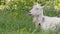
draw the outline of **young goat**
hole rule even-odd
[[[43,10],[44,6],[40,6],[39,4],[35,4],[31,10],[29,12],[31,13],[29,13],[32,17],[33,15],[33,21],[36,26],[36,28],[39,27],[43,30],[53,30],[57,29],[60,24],[60,18],[56,17],[52,17],[46,16],[43,15]]]

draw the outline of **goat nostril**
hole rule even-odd
[[[31,13],[30,11],[29,13]]]

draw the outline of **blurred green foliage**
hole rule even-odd
[[[0,0],[0,34],[41,34],[39,33],[44,34],[51,34],[53,33],[49,31],[47,32],[43,32],[39,29],[36,29],[34,24],[32,22],[32,18],[33,17],[29,16],[29,12],[32,7],[34,4],[34,3],[39,2],[37,3],[41,4],[41,6],[47,5],[46,6],[44,9],[44,15],[51,16],[56,16],[60,17],[60,12],[56,12],[54,9],[54,6],[58,4],[59,2],[57,0],[51,1],[53,0],[38,0],[40,1],[34,0],[13,0],[12,2],[12,0],[9,2],[7,2],[9,3],[4,5],[3,3],[5,2],[1,3],[2,0]],[[55,4],[54,5],[54,3],[55,3]]]

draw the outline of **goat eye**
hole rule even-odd
[[[39,8],[36,8],[37,11]]]

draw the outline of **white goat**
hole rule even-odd
[[[57,26],[60,25],[60,18],[56,17],[52,17],[46,16],[43,15],[43,10],[44,6],[40,6],[38,3],[34,5],[32,9],[31,9],[29,14],[32,16],[33,16],[33,21],[37,28],[38,27],[39,27],[43,30],[53,30],[57,29]]]

